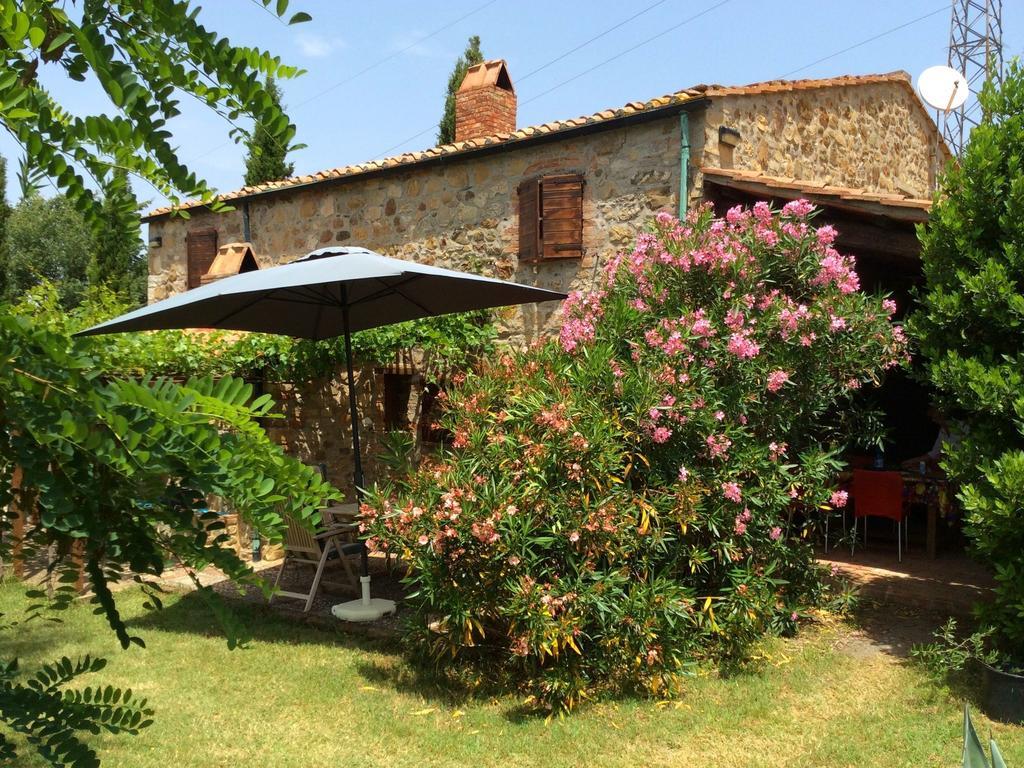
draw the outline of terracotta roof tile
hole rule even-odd
[[[854,188],[828,185],[821,182],[771,176],[747,170],[702,167],[701,171],[704,175],[720,182],[744,183],[759,186],[767,195],[776,192],[785,197],[805,195],[813,199],[820,199],[832,197],[853,202],[872,203],[887,206],[916,209],[926,215],[931,205],[931,199],[916,198],[896,192],[884,193]]]
[[[452,155],[492,145],[528,140],[535,137],[609,121],[653,110],[682,104],[699,98],[738,95],[752,95],[775,92],[896,82],[904,84],[923,112],[927,115],[913,91],[909,75],[903,70],[884,74],[839,77],[813,80],[769,81],[736,87],[713,85],[698,85],[643,102],[633,101],[619,108],[610,109],[568,120],[556,121],[520,128],[511,134],[503,133],[488,137],[433,147],[422,151],[407,152],[398,156],[321,171],[313,175],[304,175],[244,188],[220,195],[219,200],[226,202],[270,191],[281,190],[327,180],[342,178],[394,167],[414,164],[428,159]],[[487,77],[498,77],[501,72],[497,62],[484,62],[480,67],[487,70]],[[144,220],[158,217],[173,212],[173,207],[159,207],[146,214]],[[180,210],[202,206],[203,201],[191,200],[180,204]],[[941,147],[949,153],[943,142]]]

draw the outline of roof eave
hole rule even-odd
[[[230,211],[232,204],[276,195],[287,194],[315,187],[324,187],[347,183],[352,180],[370,178],[404,170],[421,168],[444,163],[479,157],[533,145],[610,130],[673,116],[705,107],[710,101],[709,96],[696,96],[686,100],[663,106],[548,132],[488,144],[422,158],[412,161],[321,179],[235,195],[222,201]],[[175,216],[181,210],[208,210],[208,205],[195,205],[182,208],[143,215],[140,220],[145,223]]]

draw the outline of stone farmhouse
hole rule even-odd
[[[905,72],[812,80],[772,81],[738,87],[701,85],[589,115],[518,128],[515,91],[506,63],[498,60],[471,67],[456,97],[456,142],[426,150],[244,188],[221,196],[234,210],[216,214],[196,203],[187,203],[188,220],[165,207],[144,216],[149,226],[149,297],[152,302],[232,272],[286,262],[318,247],[357,244],[393,256],[567,291],[589,289],[604,260],[630,246],[636,234],[660,209],[680,213],[706,199],[722,210],[734,204],[807,197],[823,209],[822,218],[840,229],[839,249],[856,255],[865,286],[882,285],[900,298],[918,277],[915,224],[926,220],[937,173],[951,156]],[[288,418],[275,428],[283,442],[305,461],[327,463],[332,480],[343,486],[350,464],[338,383],[296,389],[277,385]],[[525,344],[558,330],[557,304],[517,307],[498,313],[503,336],[512,343]],[[410,372],[395,370],[369,378],[380,421],[394,421],[382,404],[396,399],[385,390]]]

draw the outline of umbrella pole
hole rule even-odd
[[[361,459],[357,396],[353,365],[350,328],[349,327],[349,310],[346,302],[342,309],[344,334],[350,416],[354,462],[354,480],[357,503],[361,503],[363,496],[364,478]],[[362,576],[368,578],[369,574],[367,549],[364,545],[362,552],[361,560]]]
[[[332,606],[332,614],[338,618],[349,621],[372,621],[396,610],[396,605],[394,601],[377,598],[371,598],[368,554],[368,550],[364,542],[361,553],[361,575],[360,579],[361,599]],[[342,312],[351,426],[354,458],[354,479],[357,501],[362,502],[364,482],[360,448],[357,394],[353,366],[347,290],[342,285]]]

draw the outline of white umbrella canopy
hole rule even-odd
[[[309,339],[325,339],[339,336],[347,331],[353,332],[419,318],[508,305],[565,299],[563,293],[386,257],[363,248],[323,248],[285,265],[235,275],[188,291],[134,311],[82,331],[80,335],[163,329],[212,328],[271,333]]]
[[[270,333],[315,340],[344,336],[357,496],[362,494],[363,480],[359,440],[357,397],[352,363],[351,336],[353,332],[425,317],[494,307],[565,299],[563,293],[386,257],[363,248],[326,248],[314,251],[297,260],[281,266],[239,274],[185,292],[81,331],[80,336],[150,330],[206,328]],[[368,560],[363,550],[362,599],[333,607],[334,615],[349,620],[371,620],[395,609],[393,601],[370,598]]]

